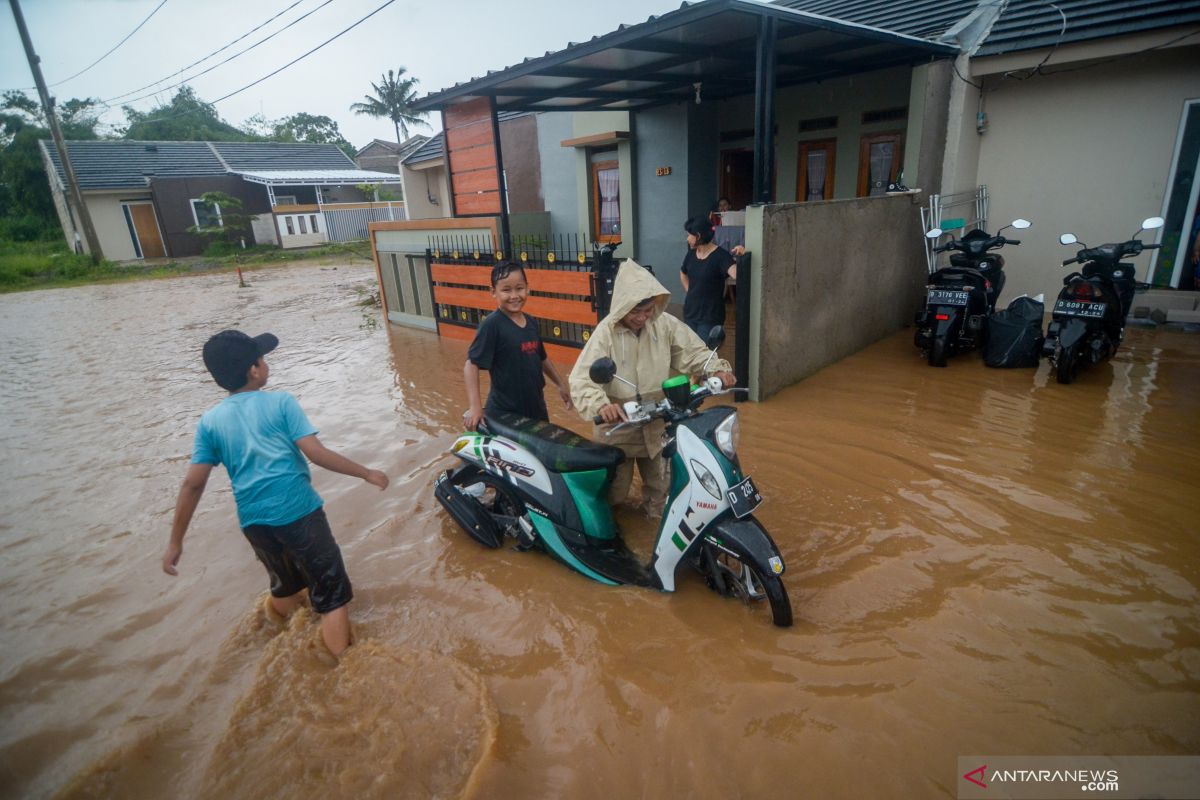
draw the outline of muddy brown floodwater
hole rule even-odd
[[[595,584],[539,554],[481,549],[449,522],[431,494],[465,404],[461,373],[466,344],[380,323],[379,311],[359,303],[375,286],[370,266],[297,266],[254,272],[245,290],[226,274],[0,296],[0,504],[0,796],[136,798],[399,797],[562,797],[579,798],[954,797],[957,755],[1162,755],[1200,752],[1200,336],[1133,329],[1120,355],[1064,388],[1040,370],[998,371],[965,357],[940,370],[925,366],[903,331],[760,404],[742,404],[742,461],[767,498],[758,515],[783,550],[796,625],[780,630],[685,574],[675,595]],[[197,417],[221,397],[198,358],[205,337],[226,326],[279,335],[270,385],[296,394],[326,443],[391,475],[388,491],[313,469],[357,591],[351,613],[360,642],[332,672],[310,658],[315,618],[302,612],[278,635],[255,612],[266,579],[238,530],[225,471],[215,471],[186,542],[177,579],[158,566]],[[624,517],[630,539],[648,548],[650,526]],[[555,419],[587,429],[555,406]]]

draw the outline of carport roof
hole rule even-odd
[[[705,100],[754,93],[756,44],[760,18],[776,19],[776,86],[781,87],[958,54],[957,46],[754,0],[708,0],[700,3],[684,3],[679,9],[568,47],[426,96],[413,103],[414,110],[436,109],[482,96],[494,96],[497,110],[556,111],[631,110],[692,99],[698,81]]]

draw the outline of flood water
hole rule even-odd
[[[465,406],[461,369],[466,344],[382,323],[377,309],[359,305],[375,283],[370,266],[294,266],[249,273],[250,289],[225,274],[0,296],[0,604],[0,796],[157,798],[560,797],[583,798],[954,797],[958,755],[1164,755],[1200,753],[1200,335],[1132,329],[1120,355],[1065,387],[1046,369],[1001,371],[961,357],[942,370],[927,368],[904,331],[759,404],[742,404],[742,461],[767,499],[757,514],[782,549],[796,625],[780,630],[685,573],[675,595],[595,584],[541,555],[479,548],[451,523],[431,495]],[[186,540],[178,578],[162,574],[159,563],[197,417],[222,397],[198,357],[206,336],[225,327],[278,334],[270,387],[295,393],[326,444],[391,476],[388,491],[313,468],[356,591],[351,613],[359,642],[333,671],[310,656],[317,621],[303,612],[278,634],[257,613],[267,580],[238,529],[226,473],[215,470]],[[649,548],[650,525],[623,515],[629,539]],[[587,430],[549,394],[555,420]]]

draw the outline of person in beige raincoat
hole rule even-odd
[[[644,399],[661,398],[661,382],[677,374],[697,375],[711,356],[703,341],[679,319],[666,313],[671,293],[642,266],[628,260],[621,265],[615,283],[610,313],[598,324],[572,369],[568,380],[574,406],[586,421],[598,415],[610,424],[625,420],[623,402],[634,399],[639,391]],[[635,460],[642,480],[642,498],[647,514],[660,515],[669,484],[662,452],[663,420],[656,420],[651,423],[628,427],[605,437],[606,426],[595,426],[594,440],[622,448],[627,458],[618,469],[609,496],[610,505],[624,501],[629,492]],[[594,361],[606,356],[614,359],[617,375],[637,385],[637,390],[617,379],[602,387],[590,380],[589,369]],[[713,356],[707,370],[719,376],[727,388],[735,383],[729,362]]]

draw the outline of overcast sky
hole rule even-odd
[[[380,0],[169,0],[124,44],[82,75],[55,86],[101,57],[146,18],[162,0],[21,0],[21,6],[46,79],[59,102],[75,97],[111,99],[112,110],[101,118],[108,126],[124,123],[119,107],[127,102],[144,111],[173,95],[177,88],[145,97],[156,88],[178,83],[246,48],[311,10],[313,14],[264,44],[189,82],[204,100],[213,101],[274,71],[385,4]],[[302,111],[335,119],[345,137],[360,148],[374,138],[395,139],[391,122],[353,114],[348,107],[363,98],[386,70],[404,66],[419,82],[419,96],[566,46],[679,7],[679,0],[397,0],[362,24],[278,75],[217,104],[221,118],[237,126],[260,111],[270,120]],[[0,90],[34,86],[8,1],[0,2]],[[178,75],[178,71],[232,42],[295,3],[292,9],[217,55]],[[161,79],[161,83],[121,99],[117,97]]]

